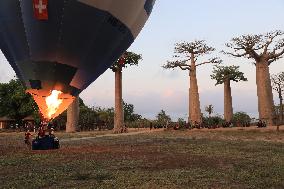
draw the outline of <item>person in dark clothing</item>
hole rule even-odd
[[[32,135],[28,129],[26,133],[25,131],[25,136],[24,141],[28,148],[31,148],[31,139]]]
[[[54,131],[53,127],[52,129],[51,127],[49,130],[49,137],[51,137],[55,138]]]
[[[45,137],[45,131],[43,127],[41,127],[39,128],[38,137],[41,138]]]

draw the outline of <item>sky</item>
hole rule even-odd
[[[255,74],[255,66],[249,60],[241,58],[234,58],[223,55],[219,53],[222,49],[226,50],[224,44],[228,42],[231,38],[246,34],[260,34],[275,30],[284,30],[284,1],[282,0],[208,0],[157,0],[151,16],[142,31],[129,50],[142,55],[143,59],[139,66],[129,67],[123,71],[123,98],[125,102],[133,104],[135,108],[135,112],[149,119],[154,119],[160,110],[165,110],[173,119],[182,118],[186,119],[188,116],[188,94],[189,82],[188,73],[179,69],[175,70],[164,70],[161,66],[172,59],[175,43],[202,39],[206,40],[207,44],[216,48],[216,52],[212,53],[212,56],[218,56],[224,60],[223,65],[238,65],[248,79],[247,82],[232,83],[232,87],[233,107],[234,111],[242,111],[246,112],[253,117],[258,117],[257,106],[257,100]],[[88,106],[114,107],[114,73],[110,70],[108,70],[82,92],[80,96]],[[205,65],[198,68],[197,75],[201,106],[201,110],[203,113],[206,105],[213,104],[215,115],[223,115],[223,85],[215,86],[215,82],[209,77],[212,72],[213,66],[209,65]],[[7,82],[16,75],[0,51],[0,82]],[[276,74],[284,70],[284,58],[273,63],[270,67],[270,74]],[[280,102],[275,93],[274,98],[275,105]]]

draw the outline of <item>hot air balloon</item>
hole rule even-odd
[[[0,48],[17,75],[27,88],[27,90],[34,98],[41,112],[45,118],[51,119],[57,116],[66,109],[77,95],[86,88],[110,67],[126,50],[134,41],[145,24],[151,13],[155,0],[0,0]]]

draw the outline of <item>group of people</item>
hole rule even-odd
[[[196,121],[191,124],[189,123],[177,123],[169,124],[171,125],[167,128],[173,128],[174,130],[178,130],[182,128],[185,129],[205,129],[205,128],[209,129],[226,128],[231,128],[236,126],[233,123],[233,122],[214,123],[198,122]],[[248,123],[243,123],[240,125],[238,126],[243,127],[249,127],[250,125],[249,121]],[[150,130],[151,130],[153,126],[152,127],[150,123]]]
[[[259,128],[262,128],[267,126],[265,121],[259,120],[257,124],[258,129]]]
[[[37,139],[43,138],[46,137],[51,137],[55,138],[54,129],[52,126],[52,124],[44,121],[43,120],[40,124],[36,138]],[[28,148],[30,148],[32,144],[32,138],[33,136],[29,129],[25,132],[24,141]],[[48,135],[46,135],[46,131],[48,131]]]

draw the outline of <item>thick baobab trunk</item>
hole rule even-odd
[[[200,123],[201,121],[201,113],[199,97],[197,80],[196,73],[196,69],[195,64],[193,61],[191,65],[190,76],[190,80],[189,97],[189,122],[193,123],[194,124],[195,122]]]
[[[79,116],[79,97],[76,97],[71,105],[68,107],[67,112],[67,119],[66,128],[66,132],[75,132],[79,130],[78,126]]]
[[[124,127],[124,116],[123,109],[122,92],[122,69],[115,71],[115,106],[114,123],[114,131],[115,133],[119,133],[121,132],[123,127]]]
[[[266,121],[268,125],[274,125],[275,123],[275,111],[274,106],[272,89],[271,84],[269,69],[268,62],[266,61],[261,61],[256,63],[256,79],[257,89],[258,103],[259,119]]]
[[[228,77],[226,80],[225,78],[224,85],[224,117],[227,122],[230,122],[232,119],[233,115],[232,98],[231,93],[230,80]]]

